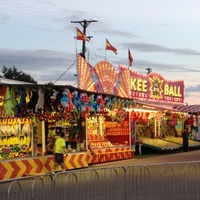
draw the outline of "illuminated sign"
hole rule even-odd
[[[184,103],[184,82],[182,81],[170,81],[166,80],[160,75],[156,73],[151,73],[147,75],[143,75],[136,72],[125,67],[121,66],[120,65],[119,80],[118,95],[135,99],[145,100],[148,101],[172,103]],[[123,92],[127,89],[125,88],[130,88],[130,92]]]
[[[180,80],[174,81],[170,81],[163,78],[160,74],[151,72],[147,75],[140,74],[124,66],[120,65],[118,74],[115,69],[109,62],[105,61],[100,61],[93,67],[83,58],[80,55],[78,58],[78,82],[79,88],[84,90],[108,94],[112,94],[127,98],[132,98],[132,99],[149,101],[153,102],[174,103],[180,104],[184,103],[184,81]]]
[[[133,78],[132,77],[130,81],[131,81],[130,85],[131,83],[131,90],[142,92],[147,92],[147,81],[145,80]]]

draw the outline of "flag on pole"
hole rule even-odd
[[[106,39],[106,50],[110,50],[113,51],[117,56],[117,49],[111,45],[109,41]]]
[[[132,66],[133,58],[129,49],[128,50],[128,56],[129,62],[129,66]]]
[[[77,27],[77,35],[76,39],[78,40],[87,41],[89,42],[89,39],[84,35],[86,34],[83,34]]]

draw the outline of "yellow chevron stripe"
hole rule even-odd
[[[28,161],[32,167],[31,171],[29,172],[31,173],[35,173],[37,168],[38,168],[37,162],[36,164],[35,161],[32,159],[31,159],[29,160]]]
[[[80,163],[78,163],[78,160],[79,156],[83,156],[81,155],[76,155],[73,161],[73,162],[75,165],[76,166],[78,167],[76,168],[80,168]]]
[[[69,154],[66,158],[64,162],[67,168],[70,169],[79,168],[86,167],[88,166],[87,159],[87,153],[83,153],[85,154],[77,154],[73,155],[74,157],[75,158],[73,160],[71,160],[72,157],[73,156]],[[82,163],[79,162],[80,157],[81,157],[81,161]],[[73,163],[71,165],[70,161],[71,162]]]
[[[54,160],[52,158],[50,162],[49,161],[49,165],[52,169],[54,165]]]
[[[87,161],[86,163],[87,154],[83,154],[79,155],[77,154],[74,160],[74,164],[79,168],[83,167],[88,166]],[[79,159],[81,158],[81,160]],[[80,160],[80,163],[79,161]]]
[[[86,160],[86,156],[83,154],[82,153],[81,157],[77,157],[77,161],[76,159],[77,165],[79,165],[81,167],[83,167],[84,160]],[[80,159],[80,163],[79,161]]]
[[[70,153],[66,158],[64,164],[65,162],[65,164],[68,170],[69,169],[73,169],[73,167],[70,162],[71,157]]]
[[[65,165],[66,165],[68,169],[73,169],[77,168],[88,167],[88,164],[91,164],[92,160],[94,159],[92,155],[89,154],[91,153],[83,152],[85,153],[69,154],[65,159]],[[132,152],[129,152],[130,148],[129,146],[122,151],[119,150],[122,148],[114,148],[106,149],[94,150],[97,155],[99,154],[106,157],[105,158],[107,162],[108,160],[110,158],[105,156],[106,155],[112,153],[120,153],[121,158],[131,158],[135,156],[133,155],[132,157]],[[14,169],[10,163],[10,161],[8,161],[2,163],[4,167],[8,170],[5,175],[4,178],[5,179],[10,179]],[[15,162],[17,166],[19,166],[20,169],[16,177],[20,177],[25,174],[26,168],[27,166],[21,161],[23,160],[16,160]],[[40,160],[41,170],[42,168],[41,173],[46,173],[48,169],[44,166],[47,161],[48,157],[42,157],[40,158],[35,158]],[[32,167],[30,173],[36,173],[36,169],[38,168],[38,164],[35,162],[34,158],[28,158],[28,160],[27,160]],[[53,168],[54,162],[52,158],[48,164],[51,168]],[[97,161],[98,163],[98,156],[97,159],[95,162]],[[71,159],[73,155],[73,160],[71,160]],[[61,168],[57,169],[60,170],[61,170]],[[109,152],[107,151],[110,150]]]
[[[11,176],[13,171],[14,171],[13,167],[11,166],[9,162],[6,162],[2,163],[5,168],[7,169],[7,173],[4,175],[4,179],[10,179]]]
[[[23,176],[26,170],[26,166],[23,162],[19,160],[18,162],[17,160],[16,164],[19,166],[20,170],[17,175],[19,177]]]
[[[89,166],[88,165],[87,159],[88,155],[87,153],[83,155],[82,160],[81,160],[84,166],[85,167]]]
[[[47,157],[43,157],[39,159],[40,161],[41,163],[42,161],[42,169],[40,173],[46,173],[47,171],[46,167],[43,165],[46,163],[47,159]],[[41,167],[41,166],[40,165],[40,167]]]

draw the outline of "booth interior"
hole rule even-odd
[[[65,138],[68,154],[65,158],[65,163],[66,169],[81,168],[93,164],[121,160],[126,159],[130,159],[134,157],[134,152],[131,146],[131,135],[129,109],[134,106],[134,101],[130,99],[124,99],[117,96],[88,92],[70,86],[38,85],[17,85],[9,84],[7,85],[1,85],[0,124],[0,170],[6,172],[1,174],[0,179],[4,179],[22,176],[35,173],[45,173],[51,171],[54,162],[53,151],[52,153],[55,140],[59,135],[61,131],[65,132]],[[23,166],[24,170],[18,170]],[[14,172],[11,175],[9,170]]]
[[[175,151],[182,148],[182,139],[181,135],[183,122],[189,116],[188,113],[142,104],[132,99],[116,96],[84,91],[71,86],[37,85],[13,85],[1,85],[0,124],[0,170],[5,173],[0,174],[0,180],[13,178],[36,173],[47,173],[53,168],[54,160],[52,153],[55,140],[59,135],[61,131],[66,132],[65,136],[66,146],[68,153],[64,161],[66,169],[82,168],[94,164],[129,159],[133,159],[138,150],[153,149],[164,152]],[[199,148],[198,134],[198,115],[189,114],[194,123],[191,127],[191,133],[189,141],[189,148]]]
[[[199,149],[200,145],[199,138],[200,140],[199,125],[199,116],[197,112],[187,112],[177,109],[175,105],[170,108],[165,109],[165,108],[158,105],[153,105],[155,106],[149,105],[141,104],[139,109],[135,109],[131,114],[131,121],[135,121],[136,129],[136,149],[135,154],[150,153],[167,153],[182,150],[183,144],[183,140],[182,135],[184,127],[184,122],[187,118],[191,121],[188,132],[188,145],[189,149]]]

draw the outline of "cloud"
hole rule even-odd
[[[147,43],[141,42],[137,42],[139,43],[122,43],[123,47],[124,48],[128,48],[126,47],[142,52],[157,52],[162,53],[160,52],[167,53],[173,53],[181,55],[189,55],[200,56],[200,52],[196,51],[197,50],[188,49],[170,48],[159,45]]]
[[[73,53],[68,53],[60,51],[54,51],[41,49],[32,51],[33,50],[20,50],[0,49],[0,66],[12,67],[14,66],[18,69],[24,72],[29,74],[39,83],[45,83],[52,82],[58,85],[71,85],[76,86],[77,78],[75,75],[76,73],[76,62],[75,57]],[[191,70],[188,65],[184,68],[176,65],[171,65],[169,66],[165,64],[161,63],[157,63],[151,62],[147,60],[138,60],[133,64],[137,66],[137,72],[145,72],[145,66],[151,67],[159,72],[159,69],[164,69],[172,71],[175,70],[184,71]],[[191,86],[187,86],[185,89],[185,98],[192,98],[192,97],[196,98],[197,94],[200,90],[200,85],[195,85]],[[120,59],[116,65],[115,63],[115,67],[122,63],[124,61]],[[98,61],[94,63],[90,63],[94,66]],[[195,70],[199,72],[200,70]]]
[[[105,34],[105,32],[108,36],[111,35],[112,37],[115,36],[122,38],[130,38],[134,37],[135,38],[139,37],[139,36],[133,33],[123,32],[125,31],[119,31],[108,29],[99,29],[98,31]]]
[[[194,86],[188,86],[185,88],[186,92],[199,92],[200,90],[200,85],[196,85]]]
[[[74,73],[75,75],[76,73],[76,62],[74,54],[67,53],[58,51],[44,50],[37,50],[33,51],[29,50],[18,50],[0,49],[0,66],[12,67],[14,66],[18,69],[23,71],[24,72],[29,74],[37,81],[46,81],[48,82],[53,81],[57,80],[63,73],[62,80],[64,79],[68,81],[75,81]]]
[[[0,13],[0,23],[4,23],[8,21],[9,21],[9,19],[8,15],[7,15]]]
[[[55,3],[51,3],[53,2],[47,0],[47,1],[40,2],[42,1],[40,0],[36,1],[39,3],[43,3],[45,5],[55,6]]]

